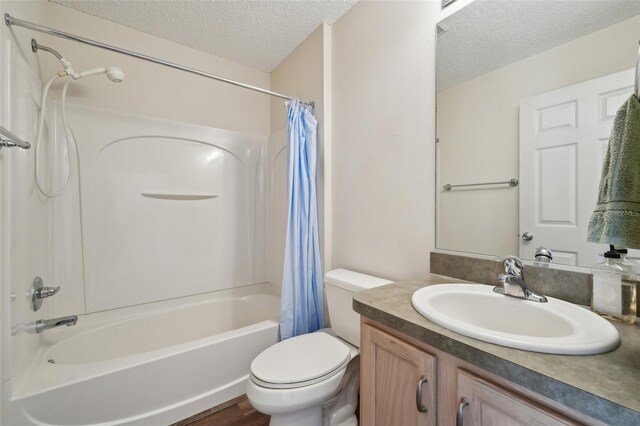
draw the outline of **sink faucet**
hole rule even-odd
[[[514,256],[509,256],[501,259],[503,261],[505,273],[499,275],[498,280],[503,284],[502,287],[495,287],[493,290],[494,292],[509,296],[537,302],[547,302],[547,297],[539,295],[530,290],[525,281],[524,276],[524,266],[521,260]]]
[[[46,320],[38,320],[34,323],[30,324],[27,329],[28,332],[32,332],[39,333],[46,330],[62,326],[72,326],[76,324],[78,319],[77,315],[73,315]]]

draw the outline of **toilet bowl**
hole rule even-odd
[[[332,329],[325,329],[312,333],[294,337],[271,346],[256,357],[252,363],[250,378],[247,384],[247,396],[254,409],[271,416],[270,426],[357,426],[356,410],[358,402],[359,380],[359,315],[351,309],[353,292],[391,283],[386,280],[342,269],[338,269],[325,274],[325,290]]]
[[[343,390],[352,389],[354,394],[350,399],[354,402],[351,412],[339,418],[334,418],[333,426],[357,425],[357,421],[346,421],[354,415],[357,404],[357,395],[358,387],[352,384],[360,379],[358,374],[347,374],[351,365],[357,366],[358,348],[332,335],[331,330],[322,330],[317,332],[290,339],[268,348],[257,357],[252,364],[250,379],[247,386],[247,397],[255,409],[271,416],[271,426],[322,425],[323,413],[323,406],[335,399]]]

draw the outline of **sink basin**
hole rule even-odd
[[[580,306],[549,297],[547,304],[525,300],[494,293],[491,286],[475,284],[438,284],[422,288],[412,294],[412,305],[422,316],[443,327],[469,337],[503,346],[544,353],[574,355],[584,355],[604,353],[614,349],[619,345],[620,339],[618,331],[607,320]]]

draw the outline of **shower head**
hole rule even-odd
[[[119,68],[115,67],[107,67],[106,74],[108,79],[116,83],[121,83],[125,80],[125,75],[123,71]]]
[[[116,67],[101,67],[103,68],[98,68],[86,71],[79,73],[80,78],[94,75],[105,74],[109,80],[116,83],[120,83],[124,81],[125,76],[123,71]]]

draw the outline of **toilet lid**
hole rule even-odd
[[[276,384],[290,384],[310,381],[329,374],[345,365],[350,359],[350,349],[338,339],[323,332],[317,332],[291,338],[276,344],[268,348],[255,358],[251,365],[251,371],[253,376],[264,382]]]

